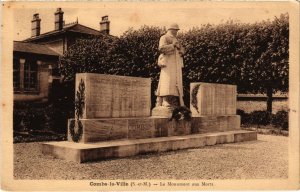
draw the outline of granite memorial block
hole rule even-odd
[[[118,117],[145,117],[150,116],[151,98],[151,82],[150,78],[145,78],[122,76],[100,74],[90,73],[80,73],[76,75],[76,87],[78,87],[80,81],[83,80],[85,84],[85,106],[83,115],[82,119],[101,118],[105,118],[109,117],[113,118]]]
[[[236,115],[236,95],[237,97],[236,89],[236,85],[217,84],[209,83],[204,83],[201,82],[197,83],[191,83],[190,107],[193,117],[202,116],[209,116],[232,115]]]
[[[204,133],[217,132],[223,132],[227,131],[240,130],[240,116],[238,115],[224,115],[222,116],[205,116],[193,117],[191,123],[191,130],[192,134]]]

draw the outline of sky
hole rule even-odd
[[[34,13],[39,13],[41,20],[41,34],[49,31],[54,30],[54,13],[57,7],[61,7],[64,12],[64,19],[66,24],[68,23],[75,22],[77,18],[80,24],[99,30],[100,28],[99,22],[101,21],[101,17],[105,15],[109,15],[110,25],[110,32],[112,35],[119,36],[131,27],[137,29],[144,25],[163,27],[168,25],[171,23],[178,23],[182,31],[186,31],[193,27],[201,26],[201,24],[217,24],[232,20],[241,22],[252,23],[263,20],[272,19],[276,16],[278,17],[282,13],[288,12],[281,6],[264,6],[253,8],[249,8],[245,6],[239,8],[231,6],[224,8],[217,7],[215,8],[210,8],[190,5],[188,6],[172,6],[175,4],[168,4],[152,3],[150,7],[149,4],[137,3],[133,3],[126,6],[111,6],[104,4],[87,8],[81,7],[72,8],[63,4],[56,7],[46,7],[40,8],[34,7],[18,8],[14,9],[14,40],[23,40],[30,37],[31,33],[31,21]]]

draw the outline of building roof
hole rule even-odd
[[[65,25],[62,30],[55,30],[44,33],[38,36],[29,38],[24,40],[26,42],[28,42],[44,38],[50,36],[52,36],[65,33],[69,31],[72,32],[82,33],[84,34],[97,35],[101,34],[101,32],[97,30],[93,29],[75,22],[75,23]]]
[[[60,54],[49,48],[47,45],[39,44],[30,43],[26,42],[14,41],[13,46],[13,51],[16,52],[20,52],[31,53],[43,55],[57,56],[61,55]]]

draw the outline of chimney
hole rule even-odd
[[[109,34],[110,30],[110,21],[108,20],[108,16],[106,15],[107,16],[103,16],[101,21],[100,24],[100,32],[105,34]]]
[[[64,21],[63,20],[63,15],[64,13],[61,8],[57,8],[57,11],[54,13],[55,17],[55,30],[62,30],[63,28]]]
[[[31,37],[35,37],[40,35],[40,27],[41,19],[39,18],[39,14],[37,13],[33,15],[33,20],[31,21],[32,25],[31,33]]]

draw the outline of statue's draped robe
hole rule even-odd
[[[184,97],[183,96],[182,72],[183,64],[183,59],[180,55],[178,50],[174,47],[173,43],[177,41],[176,37],[173,36],[169,34],[164,34],[160,39],[159,46],[159,50],[161,53],[164,61],[165,67],[161,68],[160,77],[157,92],[157,96],[170,96],[168,95]]]

